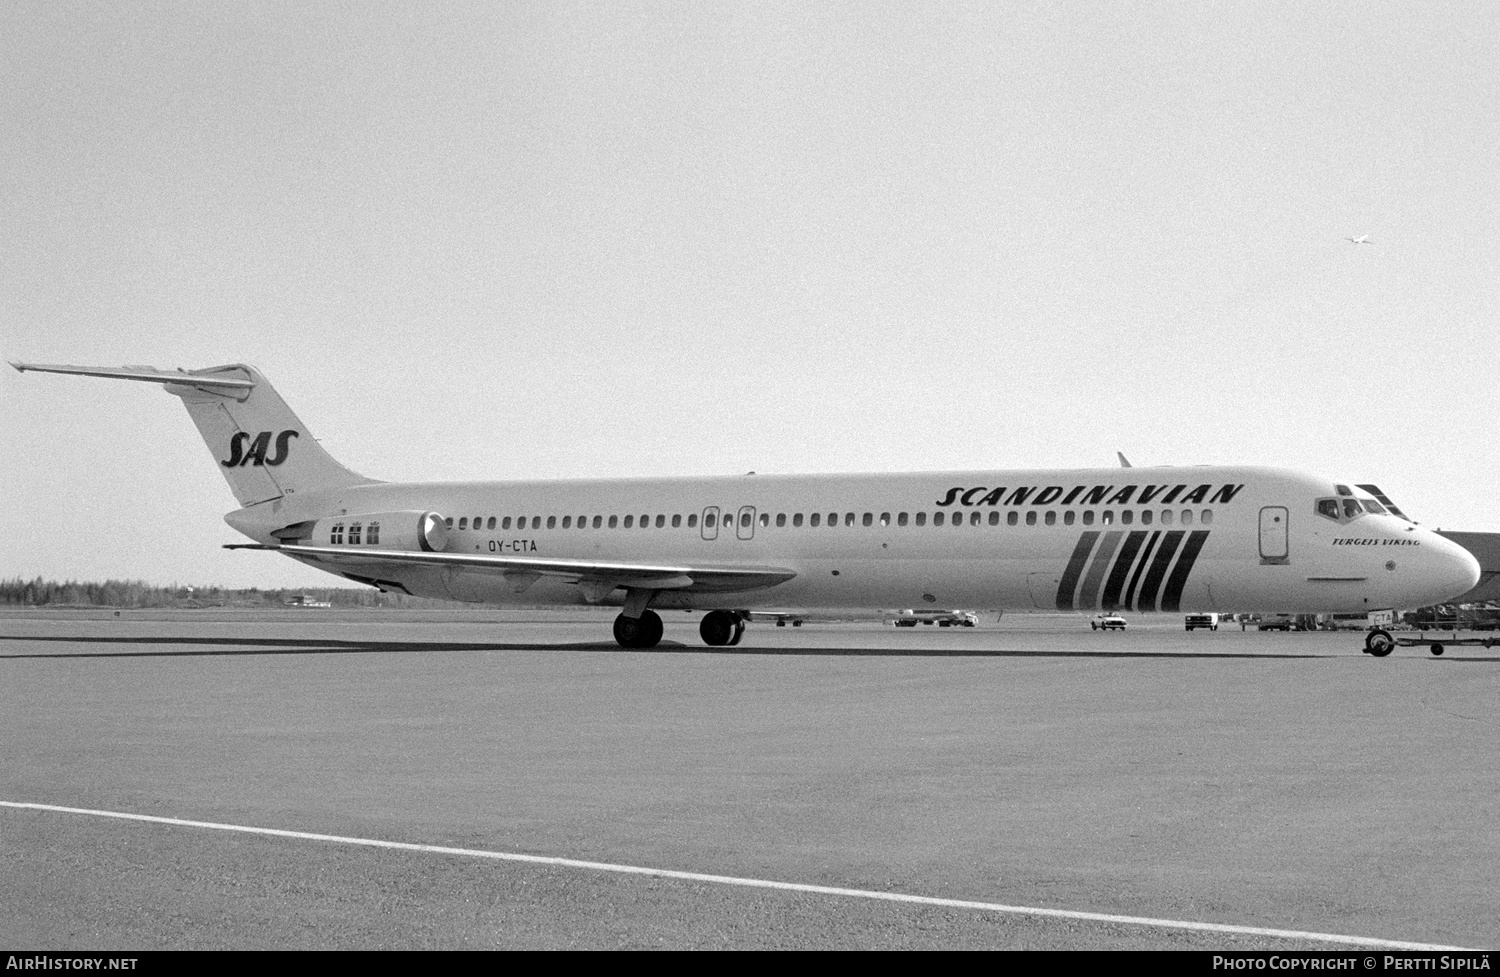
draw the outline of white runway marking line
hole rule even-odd
[[[573,859],[360,838],[119,812],[84,809],[36,803],[0,801],[0,807],[91,816],[302,840],[503,861],[745,887],[858,898],[890,902],[1021,915],[1206,932],[1317,941],[1368,948],[1427,951],[1461,951],[1467,948],[1345,935],[1033,907],[757,879],[587,861]]]

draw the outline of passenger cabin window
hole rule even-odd
[[[1050,526],[1055,525],[1057,516],[1055,512],[1050,510],[1045,513],[1044,520],[1045,524]]]
[[[1161,525],[1171,525],[1173,522],[1173,513],[1169,510],[1163,510],[1160,515]]]
[[[556,528],[557,521],[557,517],[553,516],[549,516],[547,519],[547,528],[550,529]]]
[[[908,513],[902,512],[897,515],[897,525],[900,527],[904,527],[908,525]]]
[[[1019,513],[1012,511],[1007,514],[1006,520],[1008,526],[1016,526],[1019,522]]]
[[[1034,511],[1028,511],[1026,515],[1025,521],[1028,526],[1034,526],[1037,522],[1037,513]]]
[[[872,527],[874,519],[873,513],[867,512],[863,514],[861,523],[865,527]]]
[[[933,519],[933,526],[940,526],[944,525],[945,515],[942,511],[934,514]]]
[[[1181,514],[1181,525],[1191,525],[1193,520],[1193,515],[1191,510],[1183,510]]]
[[[674,514],[671,519],[671,524],[672,528],[680,528],[682,524],[682,518],[681,514]]]
[[[459,521],[459,530],[466,530],[468,527],[468,517],[462,517]]]
[[[1213,520],[1213,511],[1208,509],[1202,510],[1200,522],[1204,524],[1211,524]]]
[[[1130,525],[1133,521],[1133,510],[1124,510],[1121,514],[1121,523],[1124,525]]]
[[[770,514],[762,512],[759,517],[759,525],[763,528],[769,527],[770,522]],[[784,521],[784,516],[782,518]]]
[[[687,524],[688,528],[696,528],[698,517],[696,513],[688,515]]]
[[[504,517],[501,523],[501,528],[505,530],[510,530],[512,522],[512,518],[507,516],[508,517]]]
[[[623,528],[633,528],[634,515],[625,515],[623,522]]]
[[[809,520],[809,526],[815,528],[820,525],[821,513],[811,513]]]
[[[572,516],[569,515],[562,518],[561,528],[566,529],[571,528]]]
[[[885,512],[880,514],[880,525],[883,527],[888,527],[891,522],[891,513]]]
[[[1000,516],[999,511],[991,510],[988,515],[988,524],[991,526],[995,526],[999,524],[1000,520]]]
[[[1075,523],[1076,515],[1074,511],[1069,510],[1064,513],[1063,520],[1065,525],[1071,526]]]
[[[612,529],[617,528],[618,522],[618,518],[615,514],[608,517],[608,528]]]
[[[1142,525],[1151,525],[1155,514],[1149,510],[1144,510],[1141,514],[1141,521]]]
[[[787,518],[785,513],[778,513],[776,517],[776,526],[779,528],[785,527]]]
[[[1094,523],[1094,509],[1086,509],[1083,514],[1083,524],[1086,526],[1092,526]]]
[[[597,529],[601,528],[603,517],[599,515],[595,515],[592,520],[592,528]]]
[[[799,513],[793,514],[792,523],[793,527],[800,527],[803,523],[803,514]]]
[[[915,525],[920,528],[926,524],[926,512],[918,512],[915,516]]]
[[[453,527],[453,517],[445,517],[444,522],[446,528],[451,530]]]
[[[1101,523],[1104,525],[1109,525],[1113,524],[1114,518],[1112,510],[1104,510],[1101,515]]]

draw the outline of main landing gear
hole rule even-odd
[[[745,618],[739,614],[721,610],[714,610],[705,615],[700,624],[700,635],[706,644],[712,646],[731,646],[739,644],[745,629]]]
[[[615,639],[621,647],[631,649],[647,649],[655,647],[661,639],[664,630],[662,620],[655,612],[648,609],[643,611],[639,618],[631,618],[621,614],[615,619],[613,630]]]
[[[615,640],[622,648],[643,650],[655,647],[663,637],[663,623],[657,612],[647,609],[637,618],[631,618],[622,613],[616,617],[613,628]],[[716,610],[706,614],[700,624],[700,635],[706,644],[712,646],[732,646],[740,643],[746,627],[746,618],[743,612]]]

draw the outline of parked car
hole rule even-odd
[[[1196,613],[1185,615],[1185,630],[1189,632],[1199,628],[1205,628],[1216,631],[1218,627],[1219,617],[1218,613]]]
[[[1110,613],[1101,613],[1095,615],[1090,622],[1092,630],[1106,630],[1115,629],[1122,630],[1127,627],[1127,622],[1120,616]]]

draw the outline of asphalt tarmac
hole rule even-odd
[[[1376,660],[1360,653],[1362,635],[1182,631],[1180,617],[1134,618],[1128,632],[1091,632],[1084,616],[1010,616],[977,629],[893,629],[874,624],[753,625],[738,648],[705,649],[690,615],[669,615],[663,646],[648,652],[618,650],[605,613],[306,611],[0,612],[0,803],[82,808],[99,814],[0,805],[0,945],[25,949],[310,948],[1338,948],[1340,944],[1280,931],[1483,948],[1500,947],[1500,839],[1494,819],[1500,788],[1500,653],[1456,647],[1439,659],[1413,648]],[[1073,918],[639,874],[102,816],[103,812],[627,866],[1107,916]],[[1180,926],[1198,921],[1234,928],[1207,932]]]

